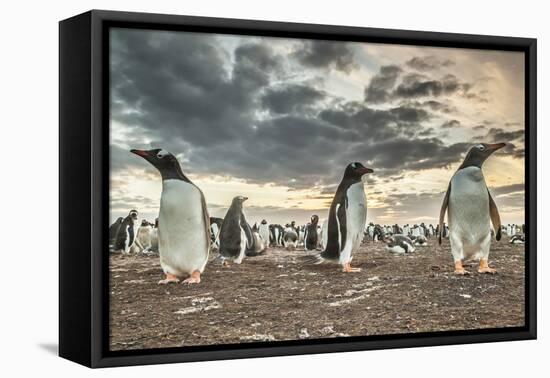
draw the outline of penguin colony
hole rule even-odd
[[[126,217],[119,217],[109,228],[109,251],[126,254],[130,253],[159,254],[161,267],[165,276],[158,284],[179,283],[199,283],[211,251],[217,251],[222,265],[241,264],[245,258],[261,255],[270,247],[281,247],[291,250],[301,250],[306,252],[300,259],[305,264],[335,263],[346,273],[359,272],[360,268],[351,267],[351,262],[361,243],[367,240],[385,243],[387,251],[396,255],[414,253],[417,249],[428,245],[428,239],[436,236],[440,245],[443,238],[449,238],[456,275],[470,274],[462,267],[465,259],[479,259],[478,273],[496,273],[489,265],[489,254],[492,237],[500,241],[502,233],[508,235],[512,244],[525,244],[525,225],[501,225],[499,213],[483,176],[482,165],[489,156],[506,144],[489,144],[482,143],[472,147],[450,181],[440,211],[439,224],[390,225],[366,224],[367,206],[363,177],[374,171],[358,162],[348,164],[332,200],[326,219],[321,223],[318,215],[314,214],[306,225],[297,225],[293,220],[285,225],[271,224],[265,219],[250,227],[245,214],[245,196],[235,196],[224,218],[209,217],[204,194],[183,172],[175,155],[160,149],[130,151],[143,159],[159,171],[162,183],[159,217],[152,224],[143,218],[138,224],[138,210],[131,210]],[[447,214],[448,224],[444,222]]]

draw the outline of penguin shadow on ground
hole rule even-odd
[[[56,343],[39,343],[38,346],[41,349],[49,353],[50,354],[57,356],[58,354],[58,344]]]

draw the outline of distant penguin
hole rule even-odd
[[[304,243],[305,250],[307,251],[316,249],[318,245],[318,235],[317,231],[319,218],[317,215],[312,215],[310,223],[308,223],[305,230]]]
[[[166,277],[158,283],[165,284],[173,282],[179,282],[181,276],[189,276],[182,282],[187,283],[200,283],[201,275],[207,263],[211,241],[209,217],[204,196],[201,190],[185,176],[177,159],[174,155],[161,149],[145,150],[134,150],[130,151],[143,158],[156,168],[160,173],[162,181],[162,191],[160,200],[159,223],[158,231],[160,263]]]
[[[375,225],[373,231],[373,235],[372,240],[375,242],[383,240],[385,234],[383,229],[379,224]]]
[[[513,235],[509,242],[511,244],[524,244],[525,242],[525,236],[520,234]]]
[[[119,217],[109,228],[109,247],[111,250],[115,248],[114,247],[118,230],[124,219],[123,217]]]
[[[151,246],[150,251],[154,253],[159,253],[158,231],[158,228],[159,222],[157,217],[152,227],[151,236]]]
[[[131,210],[129,214],[122,222],[118,229],[116,238],[114,246],[114,251],[121,252],[126,254],[130,253],[130,251],[135,239],[135,235],[134,222],[137,221],[138,215],[137,210]]]
[[[420,235],[419,236],[418,235],[414,241],[414,244],[417,246],[426,246],[428,245],[428,241],[425,235]]]
[[[357,272],[361,269],[351,267],[351,261],[354,253],[360,245],[365,227],[367,211],[366,200],[362,179],[363,175],[374,172],[373,170],[365,167],[360,163],[356,162],[349,164],[346,168],[342,179],[337,189],[329,210],[326,246],[322,253],[313,256],[313,263],[321,263],[326,260],[330,260],[337,261],[343,268],[343,272]]]
[[[480,259],[478,273],[496,273],[495,269],[489,267],[488,260],[491,242],[491,221],[494,227],[497,241],[501,239],[501,222],[497,207],[486,185],[481,167],[483,163],[492,153],[505,146],[505,143],[491,144],[482,143],[474,146],[470,149],[464,161],[452,177],[447,189],[440,212],[439,225],[440,230],[444,229],[444,218],[448,207],[448,216],[451,250],[455,265],[455,273],[463,275],[468,273],[463,267],[463,260],[471,258]],[[441,234],[438,242],[441,244]]]
[[[259,234],[265,244],[266,248],[269,246],[270,240],[270,231],[268,223],[264,218],[260,223],[259,228]]]
[[[284,245],[287,250],[295,250],[298,243],[298,239],[299,237],[296,231],[295,227],[291,226],[293,225],[288,225],[285,229],[284,231],[283,238]]]
[[[271,224],[269,225],[270,235],[270,244],[274,247],[278,247],[282,246],[282,236],[284,229],[278,224]]]
[[[249,198],[242,196],[238,196],[233,198],[232,202],[224,218],[219,235],[219,252],[224,266],[229,265],[227,260],[231,260],[237,264],[241,263],[246,254],[247,249],[252,245],[252,232],[247,222],[243,212],[243,202]]]
[[[218,238],[220,229],[224,219],[215,217],[211,217],[209,218],[210,222],[211,238],[211,242],[212,248],[217,250],[219,247],[219,240]]]
[[[386,244],[386,249],[390,252],[398,254],[411,253],[415,251],[415,246],[414,248],[413,242],[410,238],[406,236],[401,234],[396,234],[398,235],[393,235],[386,238],[384,240]]]
[[[151,242],[151,238],[152,228],[148,221],[144,219],[141,224],[137,231],[136,239],[134,244],[137,248],[136,252],[146,253],[150,253],[151,246],[152,246]]]

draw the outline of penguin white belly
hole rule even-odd
[[[366,221],[366,199],[364,191],[364,187],[361,181],[350,186],[346,192],[348,205],[346,211],[346,240],[342,250],[341,251],[339,260],[340,264],[345,264],[351,261],[353,252],[359,247]]]
[[[193,185],[181,180],[164,180],[160,206],[159,223],[159,250],[161,266],[165,273],[170,273],[179,276],[191,273],[196,270],[203,271],[208,258],[207,239],[205,220],[203,213],[201,194],[198,188]]]
[[[321,231],[321,245],[322,249],[325,249],[327,244],[328,230],[328,219],[326,219],[323,223]]]
[[[269,245],[269,229],[267,224],[261,224],[259,227],[259,233],[262,239],[266,246]]]
[[[471,258],[484,253],[486,248],[487,240],[490,245],[490,229],[489,196],[481,169],[476,167],[467,167],[458,171],[453,177],[451,181],[451,190],[449,200],[449,211],[448,211],[450,234],[451,247],[454,256],[462,248],[462,258]]]

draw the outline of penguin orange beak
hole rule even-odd
[[[131,149],[130,152],[142,157],[144,157],[144,158],[149,156],[148,152],[143,150]]]
[[[365,168],[361,168],[360,173],[363,174],[373,173],[374,171],[372,169],[364,167]]]
[[[504,147],[507,144],[503,143],[498,143],[494,144],[487,144],[487,149],[493,151],[493,152]]]

